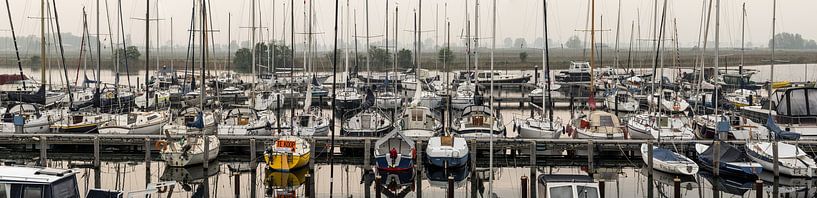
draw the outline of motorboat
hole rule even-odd
[[[419,106],[415,105],[410,105],[404,110],[398,123],[399,129],[405,136],[414,138],[423,137],[432,137],[438,133],[442,130],[442,124],[434,115],[428,107]]]
[[[252,136],[254,135],[267,136],[272,134],[270,128],[275,124],[276,120],[272,114],[268,115],[264,113],[260,113],[251,108],[243,107],[225,110],[222,114],[220,122],[217,127],[217,133],[220,135],[248,135]]]
[[[430,137],[426,149],[426,155],[429,163],[435,166],[443,168],[454,168],[466,166],[469,159],[469,148],[465,138],[460,137],[456,137],[452,135],[446,135],[444,136]]]
[[[642,158],[645,164],[648,164],[651,160],[653,165],[653,169],[673,174],[686,175],[694,175],[699,171],[699,167],[694,161],[683,155],[665,148],[658,147],[656,146],[652,146],[652,159],[650,159],[648,154],[650,146],[646,144],[641,144],[641,152]]]
[[[722,142],[716,142],[720,147],[719,152],[716,152],[715,145],[695,144],[695,148],[698,155],[698,159],[701,166],[709,170],[714,170],[714,163],[718,163],[720,174],[743,178],[756,178],[763,170],[763,166],[760,164],[752,161],[745,152],[742,151],[733,145]],[[715,162],[716,156],[719,158],[719,162]]]
[[[61,119],[63,118],[59,116],[53,116],[41,111],[39,105],[30,103],[22,103],[18,104],[15,104],[6,109],[2,116],[2,120],[0,132],[5,133],[27,133],[31,134],[48,133],[50,130],[50,126]]]
[[[80,194],[76,177],[76,170],[41,167],[15,166],[0,166],[0,196],[11,198],[27,198],[31,197],[42,198],[79,198]]]
[[[378,139],[375,143],[374,155],[377,168],[384,171],[403,171],[411,169],[414,167],[414,161],[416,158],[415,142],[404,135],[397,130],[394,130]]]
[[[491,136],[498,137],[503,137],[506,135],[506,131],[501,115],[493,111],[489,106],[475,105],[464,108],[459,118],[455,120],[454,124],[452,129],[459,135],[466,137],[484,137],[486,138]]]
[[[537,178],[537,197],[550,198],[582,197],[600,197],[599,187],[599,183],[594,181],[593,177],[586,175],[553,174],[540,174]]]
[[[637,132],[650,135],[654,138],[660,140],[690,140],[695,139],[695,136],[692,127],[688,126],[685,121],[681,117],[669,115],[658,112],[654,112],[650,113],[644,113],[633,116],[628,120],[627,125],[628,129],[633,132]]]
[[[753,106],[760,105],[761,98],[756,91],[743,89],[739,89],[729,93],[725,94],[724,99],[732,103],[735,107],[739,108],[747,106]]]
[[[273,145],[268,146],[264,153],[264,160],[270,169],[278,171],[288,171],[301,168],[307,165],[311,158],[311,146],[307,141],[300,137],[288,135],[282,135],[279,139],[275,140]]]
[[[476,81],[476,83],[487,84],[491,82],[492,79],[494,83],[508,84],[515,83],[525,83],[529,82],[532,77],[532,75],[528,73],[517,73],[513,74],[505,72],[505,73],[500,72],[482,71],[477,72],[472,70],[467,71],[460,71],[456,72],[457,80],[458,82],[471,81]]]
[[[571,63],[567,71],[562,71],[555,75],[555,79],[557,83],[567,84],[574,83],[589,83],[591,80],[591,71],[589,62],[571,62]]]
[[[754,122],[764,122],[769,116],[777,124],[786,131],[800,134],[801,139],[808,140],[817,139],[817,102],[814,101],[817,99],[817,87],[795,87],[791,88],[784,88],[778,89],[770,96],[771,104],[771,111],[768,110],[768,106],[749,106],[741,108],[741,114],[751,117]]]
[[[572,121],[572,123],[566,129],[568,134],[575,138],[580,139],[629,139],[629,135],[625,127],[621,125],[618,116],[608,112],[596,110],[580,116]]]
[[[670,89],[662,89],[658,92],[647,96],[648,102],[650,106],[657,107],[667,112],[674,113],[682,112],[689,108],[689,104],[684,98],[680,96],[674,91]]]
[[[169,119],[166,111],[153,111],[149,112],[132,112],[125,114],[119,114],[111,115],[112,120],[100,126],[98,130],[100,134],[127,134],[150,135],[158,135],[165,124],[167,124]]]

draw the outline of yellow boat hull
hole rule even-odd
[[[310,152],[299,156],[298,155],[284,154],[274,153],[272,154],[265,155],[265,160],[267,164],[271,169],[279,171],[287,171],[305,166],[309,163],[311,156]]]

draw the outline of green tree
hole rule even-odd
[[[29,60],[31,65],[36,66],[40,64],[41,62],[41,57],[37,55],[32,55],[34,56],[31,56]]]
[[[397,59],[398,67],[403,68],[413,68],[414,66],[412,54],[413,53],[409,50],[405,49],[401,49],[397,54]]]
[[[807,40],[801,37],[803,35],[784,32],[775,35],[774,38],[775,43],[775,48],[780,49],[817,49],[817,43],[813,40]],[[772,39],[770,39],[768,43],[770,48],[772,45]]]
[[[290,47],[285,45],[275,44],[272,45],[272,47],[274,56],[273,58],[276,67],[290,67],[296,65],[290,62],[292,62],[292,52]]]
[[[523,52],[519,53],[519,58],[522,63],[525,63],[528,57],[528,53],[526,52]]]
[[[373,46],[367,51],[370,55],[371,60],[370,65],[373,68],[377,68],[379,67],[383,69],[391,68],[392,63],[391,54],[384,49]]]
[[[233,60],[234,68],[234,70],[247,72],[246,71],[250,70],[250,65],[252,65],[252,53],[250,49],[246,48],[241,48],[235,52],[235,56]]]
[[[565,44],[565,45],[567,48],[576,49],[582,48],[582,43],[578,36],[574,35],[575,36],[571,36]]]
[[[137,47],[133,46],[129,46],[125,48],[127,49],[117,49],[116,54],[120,63],[120,65],[124,66],[127,59],[128,65],[133,64],[138,60],[141,55]]]
[[[443,48],[441,48],[438,52],[438,60],[442,62],[443,61],[450,63],[455,57],[452,51],[447,47]]]

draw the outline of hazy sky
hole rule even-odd
[[[721,4],[721,46],[738,46],[740,39],[741,3],[746,2],[747,16],[746,40],[757,46],[765,46],[771,33],[772,0],[723,0]],[[502,46],[504,37],[526,38],[530,45],[536,37],[542,37],[542,2],[538,0],[498,0],[497,5],[497,45]],[[455,43],[464,32],[466,0],[425,0],[422,6],[422,30],[440,29],[437,33],[431,32],[423,34],[423,40],[437,36],[444,42],[445,37],[444,26],[445,12],[451,22],[451,41]],[[585,29],[588,21],[588,0],[549,0],[549,10],[550,39],[563,42],[573,35],[578,35],[583,38],[584,33],[575,30]],[[239,28],[250,26],[250,0],[211,0],[213,27],[222,31],[213,35],[217,43],[227,43],[228,13],[232,13],[232,39],[240,42],[250,40],[250,30]],[[151,0],[151,15],[166,19],[158,23],[160,30],[159,39],[164,43],[169,42],[171,30],[176,45],[186,45],[191,15],[192,0],[160,0],[158,12],[155,7],[156,0]],[[786,0],[777,2],[777,32],[796,32],[809,39],[817,39],[817,27],[810,20],[817,19],[817,13],[812,10],[817,7],[817,0]],[[672,19],[677,19],[677,29],[681,45],[690,46],[697,42],[701,21],[703,0],[668,0],[668,33],[673,33]],[[621,43],[629,43],[632,23],[641,25],[641,34],[635,38],[648,39],[652,37],[651,20],[654,10],[654,0],[621,0]],[[262,10],[258,19],[262,26],[271,28],[259,30],[265,33],[264,39],[268,39],[267,31],[273,32],[277,38],[289,37],[289,0],[258,0],[257,7]],[[62,31],[79,35],[82,27],[82,7],[87,8],[91,31],[95,32],[96,0],[57,0]],[[39,35],[39,19],[31,19],[40,15],[40,0],[11,0],[12,15],[18,35]],[[137,45],[144,45],[144,22],[130,18],[145,18],[145,0],[124,0],[122,2],[125,30],[132,35],[132,41]],[[324,32],[316,38],[320,44],[332,46],[335,2],[331,0],[315,1],[317,19],[315,32]],[[418,6],[418,0],[391,0],[388,14],[390,23],[393,19],[395,5],[399,5],[399,40],[403,43],[410,43],[414,37],[406,30],[413,29],[413,12]],[[616,29],[617,0],[597,0],[596,5],[597,28],[612,30],[603,34],[604,42],[614,45]],[[383,35],[386,0],[369,0],[370,29],[371,35]],[[479,36],[484,38],[482,46],[490,46],[492,1],[481,0],[479,11]],[[358,35],[365,35],[365,0],[350,0],[351,13],[356,12]],[[108,34],[108,28],[104,6],[107,1],[114,25],[113,30],[116,35],[116,0],[100,0],[103,4],[102,17],[102,34]],[[304,1],[295,1],[296,32],[305,32],[303,23]],[[473,19],[475,0],[469,0],[467,9]],[[0,22],[1,29],[9,29],[5,15]],[[151,25],[152,39],[156,38],[156,22]],[[0,36],[11,36],[9,31],[1,31]],[[345,12],[345,1],[341,0],[341,11]],[[296,42],[303,42],[301,35],[296,35]],[[393,24],[389,23],[390,35],[393,31]],[[710,34],[710,40],[714,40],[714,34]],[[172,17],[174,28],[169,24]],[[282,19],[287,15],[286,25]],[[714,32],[714,16],[713,26],[710,32]],[[275,17],[274,25],[272,19],[274,13]]]

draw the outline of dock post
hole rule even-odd
[[[367,139],[364,140],[364,162],[363,166],[364,170],[368,170],[370,169],[371,159],[371,140],[367,138]]]
[[[416,168],[414,169],[416,177],[420,178],[419,179],[415,179],[416,189],[415,187],[416,192],[416,196],[417,198],[421,198],[422,196],[422,168],[423,170],[422,162],[424,158],[423,157],[423,141],[419,139],[416,143],[415,149],[416,153],[415,159]]]
[[[755,185],[756,197],[758,198],[762,198],[763,196],[763,180],[758,179],[758,180],[755,181]]]
[[[449,175],[447,178],[448,183],[447,190],[447,198],[454,198],[454,177]]]
[[[380,175],[376,173],[377,175],[375,177],[375,198],[381,198],[381,179],[382,179]]]
[[[536,198],[536,191],[537,171],[536,169],[537,165],[537,154],[536,149],[537,145],[536,141],[531,141],[530,146],[530,175],[529,177],[531,181],[529,185],[530,187],[530,197],[532,198]]]
[[[477,143],[476,139],[471,139],[471,144],[470,142],[471,147],[472,147],[470,151],[471,153],[469,157],[469,158],[471,162],[471,189],[478,189],[479,187],[478,183],[480,182],[478,178],[477,177],[476,169],[477,169],[476,159],[477,155]],[[471,190],[471,196],[472,198],[476,198],[480,195],[478,195],[478,190]]]
[[[40,165],[44,167],[48,167],[47,158],[47,146],[48,148],[47,140],[45,136],[40,136]]]
[[[312,190],[312,185],[309,181],[311,181],[312,176],[310,175],[312,174],[307,173],[305,176],[305,184],[305,189],[304,187],[306,197],[310,197],[311,198],[311,193],[310,193]]]
[[[674,189],[674,198],[681,198],[681,191],[680,186],[681,180],[677,177],[676,176],[673,180],[674,186],[673,191]]]
[[[253,138],[249,140],[250,154],[250,167],[252,168],[250,172],[251,177],[250,184],[252,190],[250,192],[250,197],[256,197],[256,190],[257,181],[256,183],[257,171],[257,167],[256,146],[256,140]]]
[[[653,192],[654,186],[652,180],[653,182],[653,165],[654,167],[653,160],[652,161],[654,152],[653,147],[653,143],[652,141],[648,141],[647,145],[648,147],[647,158],[651,160],[647,160],[648,170],[646,170],[648,174],[647,175],[648,179],[647,186],[647,197],[653,197]]]
[[[774,179],[774,183],[772,184],[779,184],[780,173],[779,168],[779,156],[778,143],[777,139],[774,139],[772,143],[773,157],[773,161],[777,163],[773,163]],[[772,195],[773,197],[777,197],[779,192],[779,185],[772,185]]]
[[[588,157],[587,155],[588,163],[588,171],[591,175],[595,173],[594,164],[594,144],[593,140],[588,140],[587,149]]]
[[[236,198],[241,197],[240,194],[240,180],[241,175],[239,172],[235,172],[231,175],[233,175],[234,181],[234,195]]]
[[[529,193],[527,188],[528,182],[528,177],[526,176],[521,176],[521,197],[523,198],[527,198]]]
[[[605,186],[606,188],[605,181],[603,180],[599,180],[598,184],[599,186],[599,190],[600,196],[601,198],[605,198],[606,196],[605,197],[606,192],[605,194],[606,189]]]
[[[151,155],[150,142],[150,138],[146,138],[148,137],[144,138],[144,142],[145,160],[145,167],[146,171],[145,176],[146,186],[151,183]]]
[[[719,175],[719,171],[720,155],[714,155],[714,158],[712,163],[713,171],[713,175],[716,177],[720,176]],[[713,145],[714,147],[714,153],[720,153],[720,141],[715,141]]]
[[[94,160],[93,164],[94,168],[99,168],[100,166],[100,141],[98,136],[96,137],[94,137],[93,144],[93,150]]]

